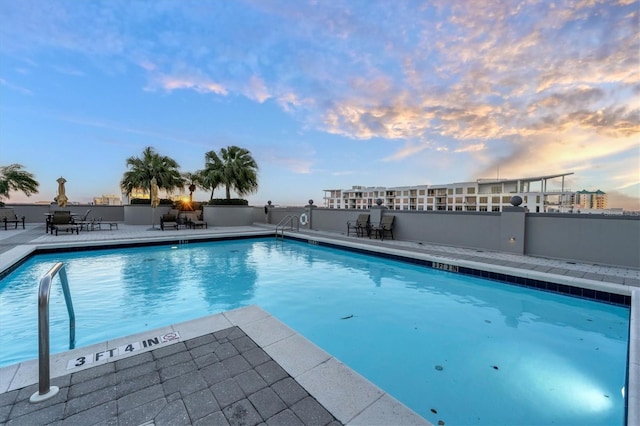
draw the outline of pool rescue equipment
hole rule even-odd
[[[308,221],[307,215],[308,214],[305,213],[301,214],[299,220],[301,225],[307,225]]]

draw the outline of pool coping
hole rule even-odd
[[[534,280],[554,283],[625,296],[629,298],[630,319],[629,324],[629,340],[626,395],[626,425],[640,424],[640,288],[628,285],[517,268],[491,263],[476,262],[445,255],[437,255],[413,251],[409,248],[400,248],[363,243],[357,240],[348,240],[333,238],[311,233],[285,231],[283,235],[294,240],[349,249],[371,254],[376,254],[388,257],[397,257],[460,267]],[[37,242],[16,247],[2,254],[0,264],[0,276],[15,267],[21,262],[37,251],[56,249],[88,249],[161,244],[215,241],[227,239],[270,237],[274,236],[274,229],[261,229],[248,231],[222,232],[216,234],[172,235],[96,241],[69,241],[57,243]],[[0,373],[0,394],[4,392],[2,384],[4,377]],[[608,302],[592,298],[587,298],[604,304]],[[512,282],[500,280],[507,284],[518,285]],[[556,291],[557,294],[573,295]]]
[[[156,349],[156,345],[141,348],[131,353],[108,358],[68,370],[69,362],[88,354],[105,353],[111,348],[116,348],[134,341],[145,341],[154,337],[177,332],[181,338],[167,342],[169,345],[232,327],[237,326],[259,346],[313,397],[341,422],[346,425],[363,425],[382,424],[431,425],[425,419],[368,380],[255,304],[245,307],[135,334],[52,355],[50,363],[51,379],[117,361]],[[38,363],[36,359],[0,368],[0,394],[29,386],[38,382]]]

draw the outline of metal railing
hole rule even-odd
[[[66,272],[63,263],[58,262],[51,269],[40,281],[38,293],[38,336],[39,358],[39,390],[31,396],[30,402],[34,403],[43,401],[52,397],[58,393],[59,388],[55,386],[50,386],[50,350],[49,327],[49,307],[50,291],[53,279],[57,273],[59,274],[70,322],[69,327],[70,350],[75,347],[75,317]]]
[[[275,236],[277,240],[279,233],[283,240],[284,238],[284,231],[287,225],[291,228],[288,228],[293,231],[294,227],[294,222],[295,220],[296,231],[299,231],[299,217],[296,215],[286,215],[276,226],[276,231]]]

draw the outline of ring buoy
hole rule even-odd
[[[305,226],[308,222],[307,214],[305,213],[304,213],[300,215],[299,221],[301,225]]]

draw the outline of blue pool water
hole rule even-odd
[[[621,393],[625,380],[629,317],[629,309],[427,268],[416,265],[292,241],[274,242],[271,238],[165,246],[40,255],[31,258],[0,282],[0,366],[37,357],[37,286],[41,277],[59,260],[65,263],[76,313],[78,347],[256,303],[435,424],[441,419],[446,425],[467,424],[623,424],[625,403]],[[55,280],[51,297],[51,353],[67,350],[68,320],[59,280]]]

